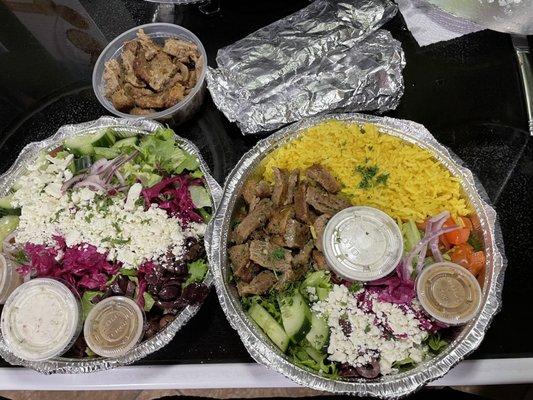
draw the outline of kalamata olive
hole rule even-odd
[[[172,310],[181,309],[185,307],[188,303],[183,300],[183,299],[179,298],[178,299],[171,301],[163,301],[159,300],[155,302],[155,305],[159,308],[163,310]]]
[[[124,294],[124,290],[121,288],[117,278],[110,286],[110,287],[112,294],[117,295],[122,295]]]
[[[380,368],[379,363],[377,359],[373,359],[371,363],[364,366],[358,367],[356,367],[356,370],[359,374],[361,376],[368,379],[372,379],[377,377],[380,373]]]
[[[339,376],[340,376],[346,379],[351,379],[359,377],[359,373],[357,372],[356,368],[346,363],[344,363],[340,365],[339,372]]]
[[[145,328],[145,332],[144,336],[147,340],[148,339],[155,335],[158,331],[159,327],[159,318],[157,317],[153,317],[146,323]]]
[[[349,320],[345,318],[339,318],[339,324],[345,336],[349,336],[352,332],[352,326]]]
[[[180,294],[180,290],[179,286],[173,285],[165,285],[158,293],[158,297],[161,299],[165,301],[176,299]]]
[[[128,284],[130,281],[128,277],[121,275],[119,275],[115,281],[118,285],[119,286],[122,293],[126,293]]]
[[[163,329],[175,319],[175,316],[171,314],[165,314],[159,321],[159,329],[161,330]]]
[[[131,297],[134,295],[136,287],[136,284],[133,282],[128,280],[127,286],[126,287],[125,296],[130,297]]]
[[[202,284],[195,283],[191,283],[183,289],[181,298],[188,304],[197,304],[203,302],[209,293],[209,289],[206,285]]]

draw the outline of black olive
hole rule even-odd
[[[165,285],[158,293],[158,297],[163,300],[166,301],[176,299],[180,294],[180,290],[179,286],[171,285]]]

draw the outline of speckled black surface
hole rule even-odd
[[[400,15],[386,25],[402,43],[408,60],[405,72],[406,90],[400,106],[388,115],[417,121],[426,125],[439,140],[457,153],[482,181],[499,214],[509,263],[506,276],[502,310],[493,323],[482,345],[471,358],[488,358],[533,356],[529,330],[524,322],[533,320],[533,310],[530,300],[533,289],[533,269],[530,264],[533,251],[533,223],[529,206],[533,203],[533,145],[526,132],[526,116],[511,41],[507,35],[486,31],[472,34],[454,41],[420,48],[406,29]],[[0,2],[0,141],[0,173],[7,169],[25,143],[46,138],[63,124],[91,120],[107,113],[98,103],[92,91],[89,71],[77,72],[64,66],[70,60],[51,57],[41,42],[27,30],[13,14]],[[245,362],[251,360],[235,333],[229,326],[217,302],[216,295],[212,292],[203,308],[167,347],[140,362],[144,364],[226,362]],[[284,1],[252,2],[221,0],[221,12],[213,16],[203,15],[193,6],[176,9],[175,21],[196,33],[206,46],[210,65],[214,65],[216,50],[275,20],[304,6],[306,1]],[[177,128],[177,132],[198,144],[220,183],[245,151],[257,141],[258,137],[244,137],[208,100],[193,120]],[[107,40],[138,24],[150,22],[156,5],[138,0],[126,1],[111,0],[104,2],[80,1]],[[52,40],[63,41],[60,33]]]

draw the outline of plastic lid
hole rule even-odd
[[[0,256],[0,302],[5,296],[5,291],[9,285],[7,281],[10,274],[8,270],[8,265],[5,258],[1,253]]]
[[[79,334],[81,326],[81,315],[77,298],[67,286],[58,281],[47,278],[39,278],[28,281],[17,288],[8,298],[2,312],[1,321],[1,329],[7,345],[14,355],[26,360],[35,361],[45,360],[61,355],[71,346]]]
[[[417,280],[417,295],[421,305],[427,313],[437,320],[450,325],[458,325],[466,323],[475,316],[481,304],[481,288],[474,275],[462,266],[449,262],[439,262],[431,265],[423,269]]]
[[[350,280],[369,281],[381,278],[393,271],[402,257],[403,249],[403,240],[401,232],[394,220],[382,211],[371,207],[361,206],[346,208],[334,215],[327,224],[323,234],[323,240],[324,254],[331,268],[339,275]]]
[[[103,300],[94,306],[87,316],[84,327],[84,336],[87,344],[92,351],[100,356],[109,357],[114,357],[124,355],[140,341],[143,331],[144,317],[141,309],[134,301],[126,297],[120,296],[115,296]]]

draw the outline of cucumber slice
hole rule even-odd
[[[283,326],[290,339],[295,342],[299,342],[304,338],[311,328],[311,312],[304,298],[299,291],[296,290],[289,294],[278,296],[278,301],[280,308]]]
[[[0,208],[3,209],[14,209],[14,208],[12,204],[13,199],[13,195],[8,195],[4,197],[0,197]]]
[[[20,215],[20,209],[13,206],[12,202],[13,200],[13,195],[9,195],[4,197],[0,197],[0,217],[2,217],[8,215]]]
[[[2,250],[3,246],[2,244],[5,238],[18,227],[19,221],[19,217],[17,216],[12,215],[8,215],[1,218],[0,219],[0,251]]]
[[[74,169],[73,173],[78,173],[84,171],[86,171],[92,164],[91,156],[85,155],[79,158],[75,159],[73,163],[72,164]]]
[[[271,315],[260,305],[256,303],[253,303],[248,312],[249,315],[259,326],[274,343],[280,350],[284,352],[288,349],[289,339],[286,333],[283,329]]]
[[[106,130],[93,135],[93,139],[90,144],[94,147],[111,147],[116,142],[116,138],[114,135],[113,131],[109,129]]]
[[[94,149],[95,158],[101,159],[99,158],[105,158],[109,160],[116,158],[121,153],[117,149],[104,147],[94,147],[93,151]]]
[[[65,139],[64,146],[72,152],[75,156],[92,155],[93,153],[93,147],[91,143],[93,139],[93,135],[85,135],[81,136],[77,136]]]
[[[135,147],[137,144],[137,137],[133,136],[116,141],[114,145],[111,147],[118,149],[122,148]]]
[[[316,350],[321,351],[327,343],[329,338],[329,328],[326,321],[322,318],[318,316],[314,313],[312,313],[311,320],[311,330],[307,333],[306,338],[310,345]]]
[[[117,131],[113,130],[113,132],[114,136],[118,139],[121,139],[133,137],[137,137],[137,134],[133,132],[129,131]]]

